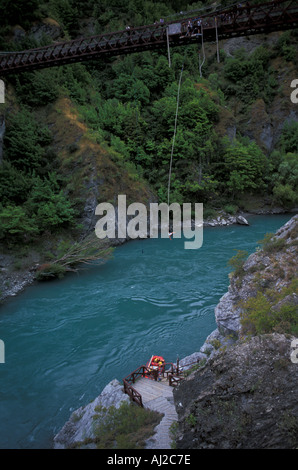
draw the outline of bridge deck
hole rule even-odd
[[[155,435],[147,441],[146,448],[153,449],[170,449],[172,439],[169,432],[169,429],[172,423],[178,419],[178,418],[174,404],[173,393],[173,387],[168,386],[168,381],[164,378],[159,382],[146,378],[142,378],[135,382],[134,387],[142,396],[143,404],[144,407],[164,414],[164,415],[160,423],[155,427]]]

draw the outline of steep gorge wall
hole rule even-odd
[[[242,303],[248,299],[256,296],[259,291],[264,292],[270,289],[274,289],[278,291],[290,285],[293,279],[297,277],[297,266],[298,250],[297,246],[298,224],[298,215],[296,215],[276,232],[275,237],[265,243],[263,249],[258,249],[255,253],[251,254],[240,269],[238,275],[236,271],[230,277],[230,284],[227,292],[221,299],[215,310],[215,315],[218,328],[221,334],[225,336],[232,334],[238,336],[241,334],[241,328],[240,321],[243,310]]]
[[[283,327],[287,328],[286,324],[279,323],[274,331],[258,335],[246,335],[242,327],[241,319],[244,313],[241,301],[256,297],[257,292],[266,293],[273,290],[280,292],[292,285],[297,275],[298,216],[296,215],[275,233],[275,237],[247,259],[238,275],[232,276],[228,292],[221,299],[215,311],[218,328],[208,339],[199,353],[195,353],[192,358],[198,360],[198,367],[174,390],[174,398],[179,420],[179,428],[176,440],[177,447],[185,449],[202,448],[296,448],[298,444],[298,405],[296,392],[298,384],[298,365],[291,360],[291,345],[294,335],[277,331]],[[279,311],[282,306],[289,305],[296,310],[296,328],[298,315],[298,295],[295,289],[281,300],[276,295],[276,302],[272,304],[272,312]]]
[[[179,418],[179,431],[176,442],[178,449],[223,449],[247,448],[251,449],[280,448],[296,448],[298,444],[298,404],[296,395],[298,380],[298,365],[290,362],[291,340],[284,335],[275,333],[268,335],[256,336],[250,340],[238,343],[225,351],[214,355],[203,369],[191,375],[182,382],[174,392],[175,403]]]

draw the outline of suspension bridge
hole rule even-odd
[[[11,74],[95,59],[104,59],[108,57],[150,50],[170,51],[171,47],[187,45],[193,43],[214,42],[235,37],[245,36],[295,28],[298,24],[298,0],[277,0],[256,5],[250,5],[249,2],[236,4],[229,7],[212,11],[194,16],[185,13],[178,19],[170,21],[162,20],[150,25],[138,27],[130,27],[121,31],[106,33],[86,38],[81,38],[65,42],[58,42],[47,46],[24,51],[6,52],[0,52],[0,77]]]

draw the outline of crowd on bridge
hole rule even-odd
[[[235,22],[239,18],[245,16],[249,16],[251,12],[251,9],[249,1],[235,5],[225,11],[219,11],[217,15],[213,13],[208,16],[203,16],[180,21],[178,19],[177,24],[181,24],[181,30],[180,30],[182,37],[193,36],[197,36],[202,34],[202,29],[207,28],[212,28],[218,26],[222,24],[226,24]],[[156,26],[167,24],[164,18],[161,18],[153,23]],[[134,28],[130,26],[126,26],[126,30],[129,36],[130,36]],[[184,12],[180,12],[181,16]]]

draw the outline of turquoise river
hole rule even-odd
[[[0,307],[0,337],[5,343],[5,363],[0,365],[0,449],[51,448],[53,437],[68,419],[72,411],[94,399],[109,381],[117,377],[119,381],[141,364],[145,364],[152,354],[162,354],[167,361],[175,361],[199,350],[207,336],[216,328],[214,309],[220,298],[227,290],[229,282],[228,275],[231,268],[226,263],[239,249],[254,252],[258,242],[268,232],[274,232],[292,217],[288,215],[247,217],[251,225],[205,228],[203,246],[197,250],[184,250],[184,239],[150,239],[126,243],[115,250],[113,258],[103,265],[91,267],[77,274],[71,274],[60,280],[32,285]]]

